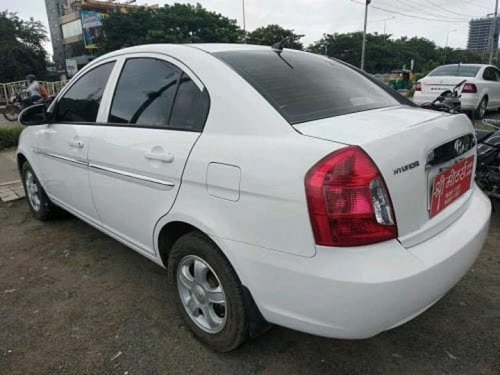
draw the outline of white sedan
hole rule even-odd
[[[474,111],[475,117],[481,119],[483,118],[487,110],[498,110],[500,107],[500,72],[497,67],[491,65],[477,64],[454,64],[440,66],[432,71],[425,77],[418,81],[415,88],[414,103],[420,105],[431,102],[438,97],[441,92],[451,89],[462,81],[466,81],[459,90],[462,111]]]
[[[465,115],[452,115],[420,109],[406,99],[365,74],[341,62],[305,52],[251,45],[153,45],[126,48],[97,58],[74,77],[46,111],[44,106],[29,107],[19,117],[26,126],[16,154],[30,209],[41,221],[53,217],[61,207],[168,270],[168,291],[185,322],[198,339],[217,351],[229,351],[274,324],[318,335],[349,339],[367,338],[407,322],[433,305],[451,289],[475,262],[487,235],[491,209],[489,201],[473,181],[477,150],[472,125]]]

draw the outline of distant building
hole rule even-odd
[[[126,3],[121,3],[110,1],[86,0],[45,0],[46,9],[49,23],[49,28],[54,55],[53,56],[57,71],[61,74],[66,74],[69,78],[73,75],[80,69],[96,57],[96,46],[95,41],[101,34],[102,19],[108,14],[114,12],[124,12],[138,6],[129,1]]]
[[[497,18],[496,23],[495,23],[493,18],[482,18],[478,19],[472,19],[469,24],[469,32],[467,48],[469,51],[484,55],[489,54],[490,48],[490,38],[493,38],[493,43],[495,50],[498,48],[500,24],[500,18]]]

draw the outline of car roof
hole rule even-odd
[[[462,66],[479,67],[493,66],[489,64],[485,64],[463,63],[459,64],[457,63],[455,64],[447,64],[439,66],[439,67],[448,66],[458,66],[458,65]]]
[[[180,48],[196,48],[210,53],[227,51],[250,50],[268,50],[272,47],[267,46],[235,43],[203,43],[181,44],[171,44],[160,43],[156,44],[146,44],[120,49],[104,55],[109,57],[115,55],[119,55],[129,53],[152,52],[150,53],[158,52],[158,53],[170,51],[174,49],[178,50]]]

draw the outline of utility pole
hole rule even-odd
[[[492,29],[493,31],[489,34],[491,35],[490,46],[489,64],[492,64],[495,51],[497,47],[495,44],[495,37],[497,29],[497,25],[498,5],[499,1],[497,0],[495,2],[494,18],[492,22]]]
[[[245,45],[247,43],[246,26],[245,6],[245,0],[242,0],[242,4],[243,22],[243,27],[244,37],[244,41]]]
[[[365,6],[364,25],[363,35],[362,46],[361,62],[360,66],[361,70],[364,70],[365,62],[365,58],[366,40],[367,22],[368,10],[368,6],[371,2],[371,0],[365,0]]]

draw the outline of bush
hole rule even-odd
[[[19,137],[24,127],[20,126],[16,126],[2,127],[0,125],[0,150],[11,147],[16,146],[18,143]]]

